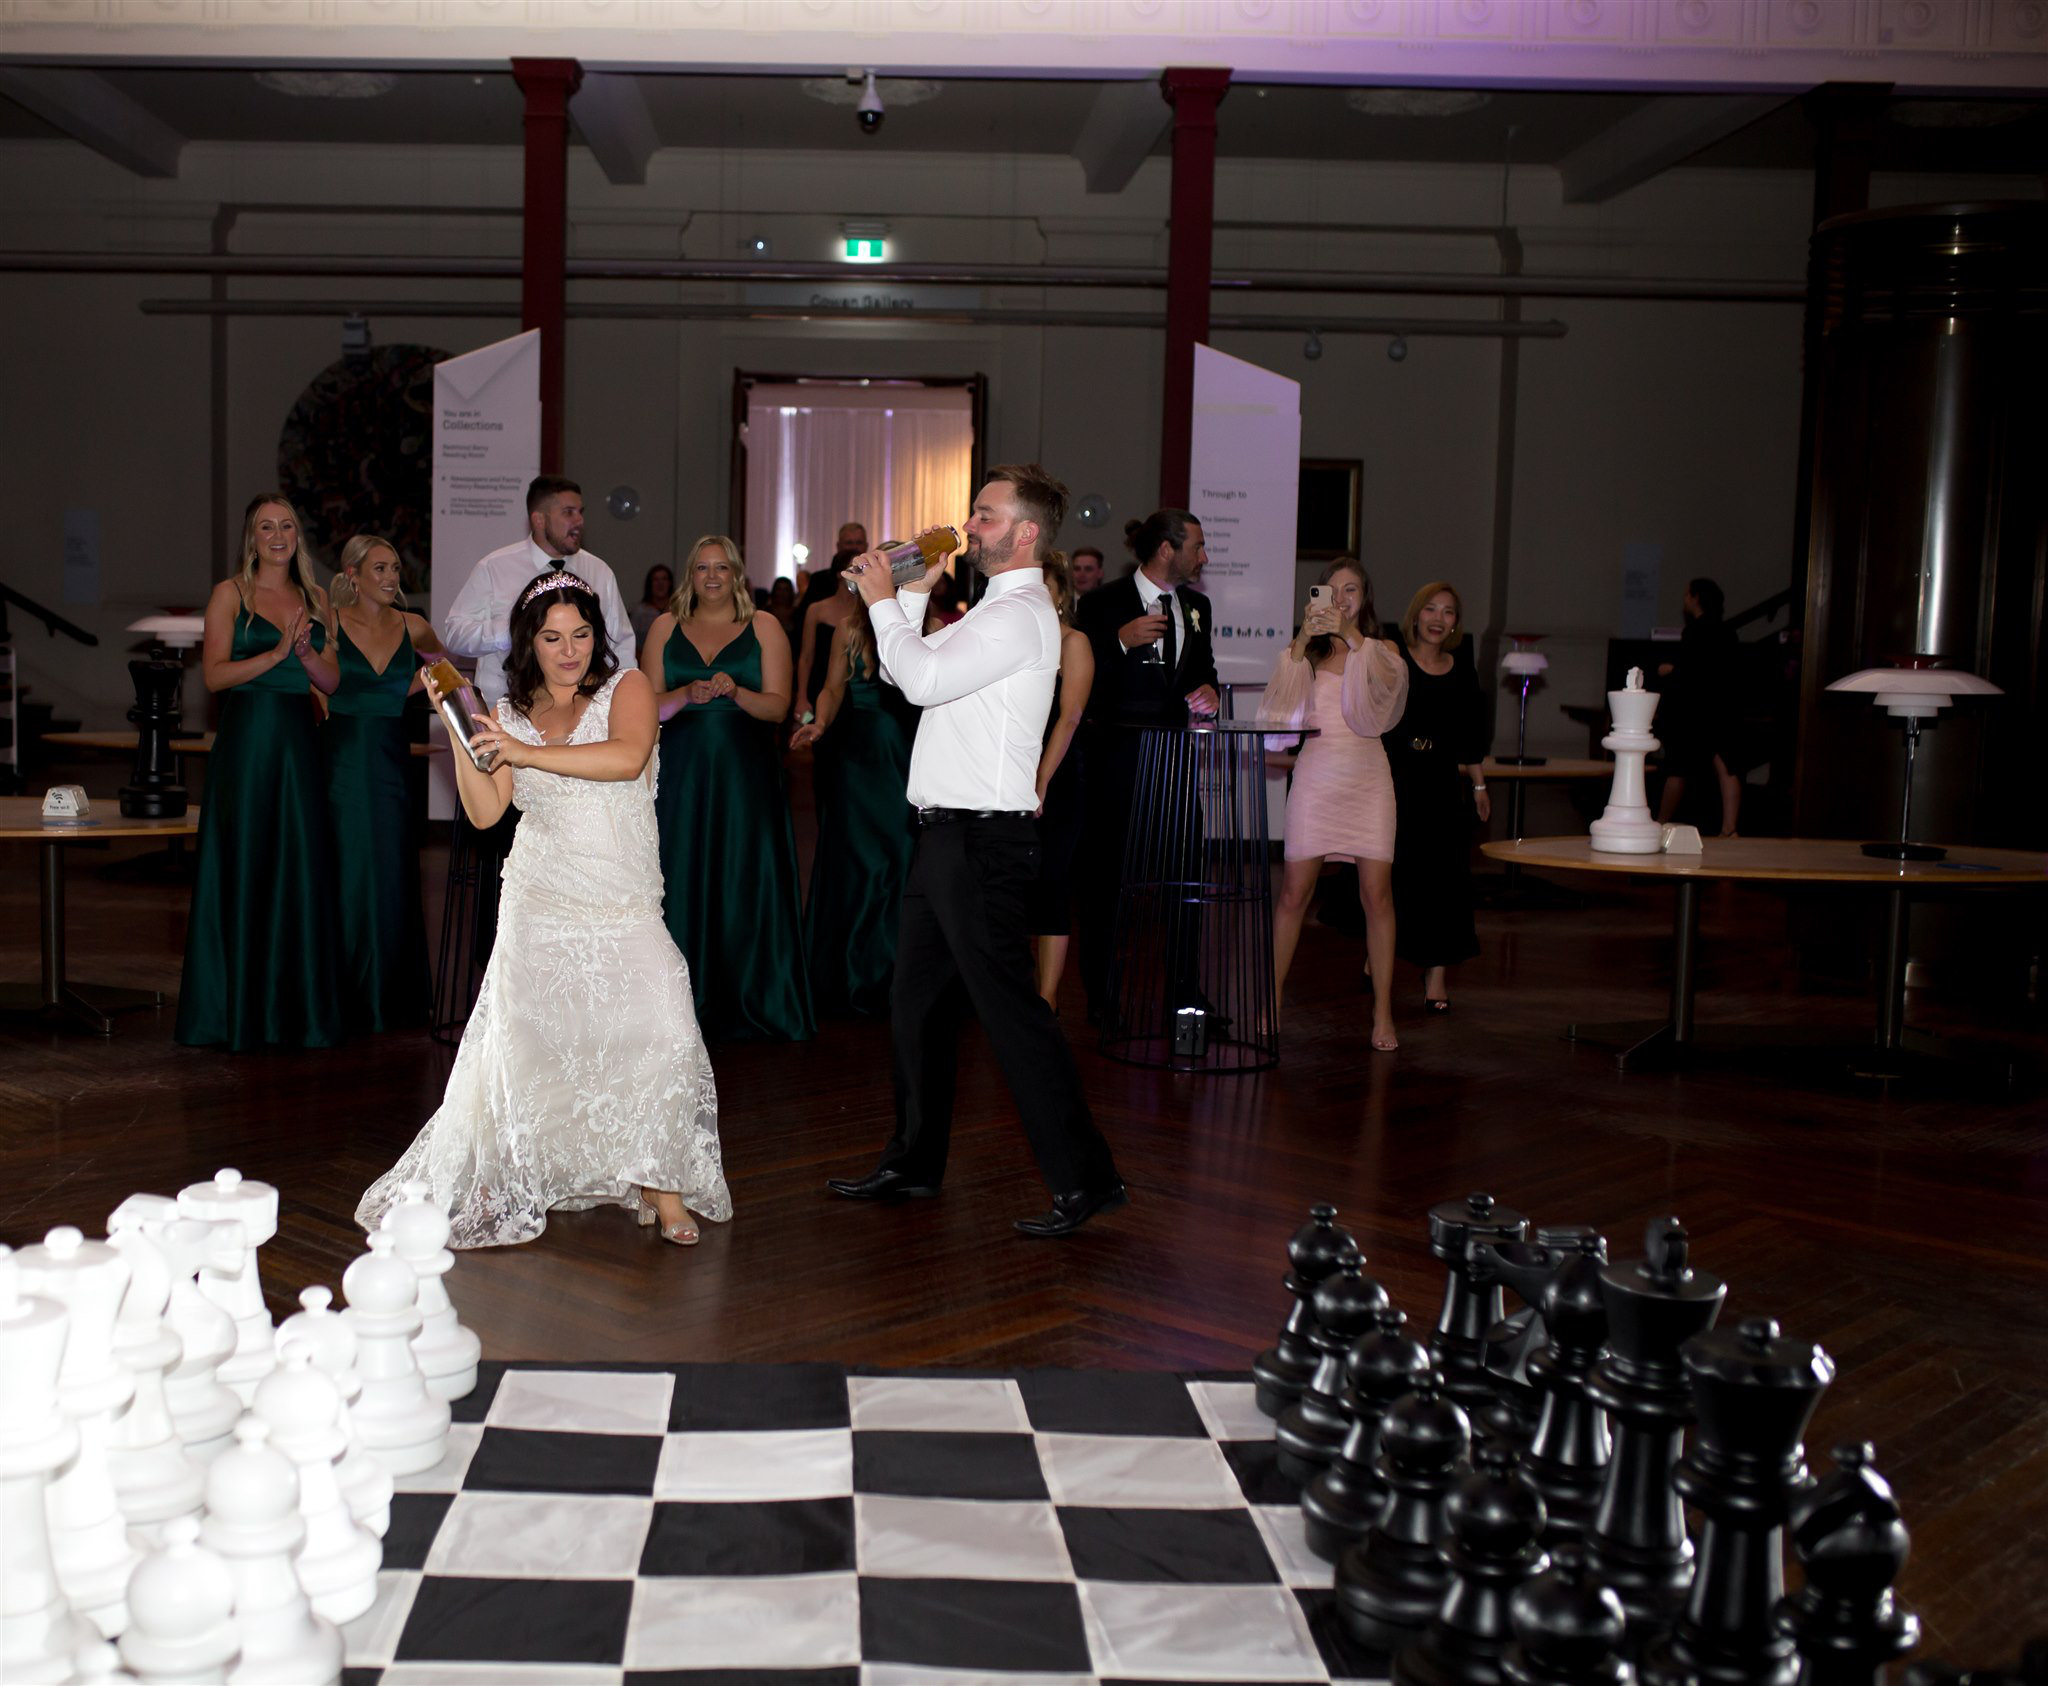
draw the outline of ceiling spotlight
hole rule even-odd
[[[1389,360],[1398,363],[1404,361],[1408,354],[1408,342],[1404,336],[1396,335],[1388,342],[1387,353]]]
[[[772,254],[772,242],[768,237],[756,235],[744,238],[739,243],[741,251],[751,256],[764,257]]]
[[[856,109],[857,123],[863,135],[872,136],[879,132],[886,117],[881,96],[877,88],[876,73],[871,69],[866,72],[860,97]]]
[[[1307,361],[1317,361],[1323,354],[1323,346],[1318,329],[1312,328],[1303,345],[1302,354]]]

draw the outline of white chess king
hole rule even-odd
[[[1652,816],[1646,801],[1645,764],[1648,753],[1661,747],[1649,728],[1659,700],[1658,694],[1645,689],[1643,670],[1631,667],[1626,677],[1625,688],[1607,693],[1614,728],[1602,741],[1602,746],[1615,754],[1615,772],[1606,811],[1590,827],[1592,849],[1598,852],[1644,854],[1660,852],[1663,829]]]

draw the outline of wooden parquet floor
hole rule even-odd
[[[1424,1023],[1412,972],[1399,978],[1405,1046],[1392,1058],[1369,1053],[1356,945],[1314,926],[1305,936],[1281,1068],[1253,1078],[1200,1079],[1132,1071],[1081,1048],[1083,1079],[1134,1193],[1130,1208],[1059,1245],[1015,1239],[1008,1221],[1045,1203],[979,1031],[967,1031],[952,1167],[943,1199],[884,1210],[833,1201],[823,1179],[868,1167],[891,1122],[887,1026],[832,1021],[809,1046],[715,1046],[724,1147],[738,1215],[690,1252],[667,1247],[616,1210],[564,1216],[527,1247],[462,1256],[449,1284],[460,1310],[496,1359],[829,1360],[900,1366],[1242,1367],[1271,1339],[1283,1311],[1284,1241],[1316,1198],[1338,1203],[1396,1304],[1427,1323],[1443,1279],[1424,1242],[1430,1203],[1483,1188],[1542,1221],[1598,1224],[1618,1255],[1638,1250],[1647,1219],[1675,1211],[1693,1231],[1695,1261],[1731,1280],[1725,1317],[1768,1315],[1829,1349],[1841,1367],[1808,1440],[1817,1467],[1836,1443],[1869,1438],[1902,1497],[1916,1545],[1901,1591],[1926,1619],[1930,1652],[1982,1663],[2048,1625],[2048,1116],[2039,1094],[1893,1093],[1751,1069],[1617,1077],[1609,1058],[1559,1038],[1566,1019],[1655,1015],[1667,986],[1669,905],[1659,892],[1622,888],[1573,910],[1482,915],[1483,956],[1454,975],[1454,1011]],[[66,1221],[93,1232],[131,1190],[171,1191],[228,1163],[281,1187],[284,1218],[264,1271],[280,1315],[306,1283],[335,1283],[359,1247],[353,1203],[436,1106],[451,1055],[421,1034],[388,1035],[336,1053],[235,1057],[174,1046],[168,1013],[123,1019],[114,1038],[0,1027],[0,1239],[19,1245]],[[1705,896],[1702,1018],[1863,1030],[1868,999],[1796,989],[1781,900],[1727,885]],[[186,892],[124,876],[117,855],[83,850],[72,861],[73,975],[175,988]],[[17,844],[0,856],[0,978],[34,975],[35,855]],[[2040,1018],[2018,1009],[1990,1032],[2041,1054]]]

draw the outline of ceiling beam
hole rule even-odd
[[[1678,95],[1653,98],[1577,148],[1558,163],[1565,203],[1602,204],[1731,135],[1796,97],[1791,93],[1769,92],[1743,95]]]
[[[635,74],[593,73],[586,74],[570,108],[576,131],[586,143],[612,185],[639,185],[645,182],[648,163],[660,144],[659,134]]]
[[[1072,148],[1073,156],[1082,164],[1088,194],[1114,194],[1122,192],[1172,122],[1172,109],[1162,97],[1156,80],[1137,82],[1109,82],[1102,85]]]
[[[97,73],[89,70],[0,65],[0,93],[122,168],[144,177],[175,178],[185,137]]]

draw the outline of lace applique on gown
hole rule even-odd
[[[689,972],[663,921],[654,795],[655,759],[632,781],[595,781],[514,768],[514,800],[522,815],[503,873],[497,939],[441,1105],[396,1165],[364,1194],[355,1216],[373,1230],[407,1178],[423,1178],[452,1219],[452,1248],[522,1243],[542,1233],[550,1210],[636,1204],[638,1186],[678,1191],[688,1208],[712,1222],[729,1220],[732,1202],[722,1173],[714,1076],[694,1016]],[[610,703],[621,674],[597,691],[567,742],[595,743],[607,737]],[[506,731],[533,745],[544,741],[523,715],[501,700],[496,716]]]

